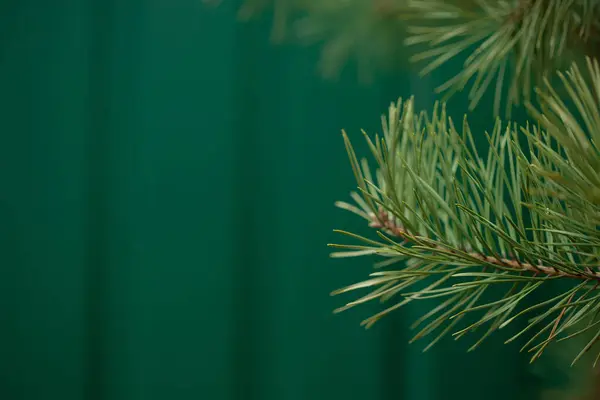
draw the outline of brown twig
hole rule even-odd
[[[550,277],[560,277],[584,280],[594,280],[600,282],[600,272],[595,272],[589,268],[586,268],[586,273],[575,273],[562,271],[550,266],[538,265],[534,265],[530,263],[524,263],[517,259],[501,258],[490,256],[474,252],[469,252],[469,257],[499,267],[506,267],[523,271],[535,274],[543,274]],[[384,210],[380,210],[377,216],[373,215],[369,226],[376,229],[380,229],[389,235],[402,238],[403,240],[402,244],[411,243],[409,232],[403,227],[397,224],[394,220],[389,218],[388,213]]]

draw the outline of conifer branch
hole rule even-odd
[[[335,76],[349,60],[354,60],[362,77],[380,66],[409,67],[403,63],[407,58],[419,67],[422,76],[429,74],[459,57],[467,58],[463,66],[435,90],[444,94],[446,100],[455,93],[469,88],[470,109],[477,107],[484,95],[492,90],[494,94],[493,108],[496,114],[509,117],[512,109],[532,99],[531,87],[540,84],[557,70],[567,68],[575,61],[580,62],[583,56],[600,57],[600,3],[596,0],[347,0],[245,0],[240,14],[247,18],[254,16],[270,6],[274,11],[274,28],[272,36],[280,41],[284,36],[307,43],[322,43],[320,70],[325,76]]]
[[[585,74],[575,65],[565,74],[558,73],[571,102],[579,113],[577,119],[566,103],[550,86],[538,90],[542,112],[529,105],[533,115],[537,112],[539,126],[497,125],[487,137],[490,149],[487,155],[479,154],[466,118],[460,131],[446,113],[443,103],[436,106],[431,114],[415,112],[413,99],[392,105],[383,121],[383,134],[365,138],[377,167],[372,171],[367,160],[358,158],[345,132],[344,139],[359,190],[351,195],[355,204],[338,202],[337,206],[361,216],[377,233],[377,240],[339,230],[362,244],[335,244],[330,246],[340,249],[332,257],[379,256],[385,259],[376,265],[382,270],[374,273],[366,280],[335,291],[335,295],[366,288],[376,288],[364,296],[345,305],[338,312],[375,299],[387,302],[398,298],[396,303],[362,322],[368,327],[388,313],[416,300],[441,299],[442,303],[417,322],[416,327],[430,321],[415,335],[415,340],[439,331],[427,348],[452,331],[455,338],[468,335],[484,324],[490,327],[471,349],[477,348],[486,337],[525,315],[531,315],[524,329],[506,341],[510,342],[536,327],[536,332],[523,348],[533,353],[532,361],[540,357],[550,343],[568,339],[595,328],[597,332],[576,357],[575,362],[590,350],[600,336],[600,231],[600,198],[595,190],[600,187],[600,154],[597,147],[600,124],[600,69],[596,60],[588,59]],[[570,283],[567,290],[526,307],[524,302],[554,279]],[[508,286],[505,294],[493,301],[482,302],[482,295],[498,284]],[[458,324],[466,314],[479,314],[479,320],[459,328]],[[527,147],[519,146],[519,132],[526,138]],[[399,269],[387,269],[396,265],[405,265]]]

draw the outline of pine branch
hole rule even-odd
[[[443,299],[442,303],[418,321],[416,327],[430,320],[415,336],[415,340],[440,330],[427,349],[455,328],[466,314],[479,314],[479,320],[453,332],[457,339],[488,323],[489,328],[471,348],[476,348],[487,336],[527,314],[532,314],[525,328],[506,341],[510,342],[536,327],[536,332],[523,348],[533,352],[532,361],[538,358],[550,343],[567,339],[593,329],[595,333],[575,359],[579,360],[600,338],[600,231],[600,198],[596,196],[600,155],[596,146],[600,123],[600,69],[597,62],[588,59],[586,76],[575,65],[561,78],[579,115],[576,119],[550,85],[539,91],[543,113],[539,112],[539,127],[504,126],[499,122],[487,137],[490,149],[486,157],[478,154],[471,131],[465,118],[460,132],[446,114],[443,104],[435,106],[432,114],[415,113],[413,99],[390,106],[388,117],[383,119],[383,136],[364,137],[378,167],[373,173],[366,159],[359,160],[346,133],[344,139],[359,190],[351,195],[356,205],[338,201],[337,206],[363,217],[371,227],[377,229],[377,240],[346,232],[340,232],[363,243],[359,245],[335,244],[343,251],[332,253],[333,257],[378,256],[386,258],[377,267],[384,268],[404,263],[404,268],[374,272],[368,280],[337,290],[334,294],[375,287],[373,291],[339,309],[344,310],[374,299],[385,301],[400,297],[396,303],[362,322],[368,327],[385,315],[415,300]],[[524,301],[550,281],[558,279],[570,284],[568,290],[523,309]],[[508,285],[504,296],[483,304],[482,296],[490,287]],[[518,132],[523,133],[528,146],[520,147]]]

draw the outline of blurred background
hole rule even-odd
[[[326,244],[340,240],[331,229],[364,230],[362,222],[332,205],[356,187],[339,132],[343,127],[359,144],[361,127],[372,133],[380,129],[380,117],[391,101],[414,94],[421,108],[431,107],[437,76],[419,80],[415,71],[403,70],[378,75],[368,84],[360,83],[351,65],[336,79],[324,79],[316,73],[319,48],[270,44],[270,15],[249,23],[238,22],[236,1],[224,1],[217,7],[208,7],[199,0],[4,0],[0,6],[0,258],[0,398],[8,400],[157,400],[161,399],[270,400],[345,400],[539,399],[540,383],[518,352],[519,344],[503,345],[503,338],[493,337],[475,353],[465,353],[471,343],[445,340],[423,355],[424,343],[408,344],[410,323],[424,311],[415,306],[400,310],[367,331],[358,322],[380,309],[376,303],[334,316],[331,311],[348,300],[328,296],[332,290],[365,278],[371,267],[371,259],[330,260]],[[493,121],[492,108],[480,107],[470,120],[473,130],[489,128]],[[450,114],[460,119],[469,104],[460,95],[451,103]]]

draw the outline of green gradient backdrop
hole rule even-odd
[[[422,344],[407,346],[409,321],[420,311],[409,307],[366,332],[357,323],[378,308],[365,307],[334,317],[330,311],[345,300],[327,296],[334,289],[366,276],[369,260],[329,261],[325,244],[336,239],[331,228],[364,229],[361,223],[332,205],[355,186],[338,131],[343,127],[360,139],[359,128],[378,129],[379,115],[394,98],[415,92],[422,107],[431,105],[430,86],[405,71],[366,86],[357,85],[351,71],[332,83],[315,76],[316,50],[269,45],[267,20],[241,26],[235,20],[235,4],[227,0],[217,9],[206,9],[200,0],[10,0],[0,6],[1,127],[0,156],[0,254],[2,265],[0,283],[0,398],[8,400],[135,400],[188,399],[277,400],[366,399],[370,400],[515,399],[525,392],[529,379],[513,345],[506,347],[494,338],[479,351],[465,355],[466,344],[446,342],[422,356]],[[472,122],[477,129],[490,119],[491,113],[484,106]],[[457,98],[452,111],[458,117],[467,102]]]

